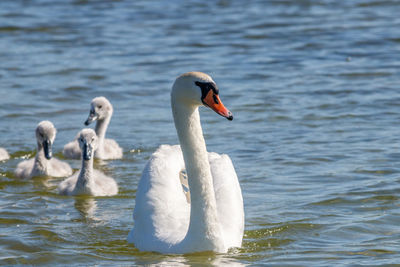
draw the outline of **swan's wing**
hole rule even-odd
[[[220,155],[212,152],[208,153],[215,193],[219,218],[221,224],[226,247],[240,247],[242,242],[244,227],[244,214],[242,194],[239,182],[231,160],[228,155],[224,154]]]
[[[81,151],[77,140],[75,138],[74,140],[66,144],[63,149],[63,154],[66,158],[79,159],[80,159],[81,153]]]
[[[14,172],[16,177],[21,178],[30,178],[31,176],[32,171],[34,163],[34,158],[31,159],[22,161],[23,162],[18,163],[18,164]]]
[[[115,140],[111,139],[105,139],[104,142],[104,150],[106,159],[119,159],[123,157],[123,151],[122,149]]]
[[[176,146],[162,145],[150,158],[142,174],[136,194],[136,203],[134,211],[134,228],[130,233],[128,237],[128,242],[134,243],[136,247],[141,250],[158,251],[166,251],[170,246],[179,242],[183,239],[188,229],[190,213],[190,205],[187,201],[180,180],[179,174],[184,168],[184,162],[180,146]]]
[[[68,163],[62,161],[55,158],[53,158],[50,160],[51,168],[51,173],[49,173],[49,176],[58,177],[66,177],[72,175],[73,172],[72,169]]]

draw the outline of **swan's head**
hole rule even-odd
[[[173,101],[177,101],[184,104],[194,106],[199,106],[203,105],[209,107],[217,113],[222,116],[229,120],[233,120],[233,115],[223,104],[219,97],[219,91],[217,86],[210,76],[204,73],[198,72],[188,72],[178,77],[175,82],[171,93],[171,97]]]
[[[51,159],[52,155],[52,145],[54,142],[56,135],[56,130],[53,124],[49,121],[43,121],[38,124],[38,125],[36,129],[36,135],[37,141],[39,146],[43,147],[44,152],[45,156],[47,159]]]
[[[104,97],[95,97],[91,102],[91,107],[89,115],[86,121],[85,120],[85,125],[89,125],[91,123],[96,120],[103,120],[106,118],[111,117],[113,112],[113,108],[110,102]]]
[[[94,130],[92,129],[86,128],[82,130],[81,130],[79,134],[78,140],[82,153],[82,158],[85,160],[90,160],[93,156],[94,151],[97,149],[98,143],[98,139],[96,134]]]

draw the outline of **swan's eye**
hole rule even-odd
[[[102,105],[98,105],[98,108],[101,109],[102,107]]]
[[[219,92],[218,88],[215,83],[211,82],[200,82],[196,81],[195,84],[201,89],[202,95],[201,99],[204,100],[205,96],[206,97],[210,90],[213,91],[214,94],[217,95],[219,94]]]

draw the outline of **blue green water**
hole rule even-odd
[[[400,262],[400,136],[400,2],[387,0],[332,1],[328,0],[221,1],[92,1],[2,0],[0,4],[0,145],[10,152],[12,159],[0,163],[0,264],[7,265],[188,265],[350,266],[395,264]],[[170,89],[176,75],[193,70],[209,73],[219,86],[222,101],[235,114],[232,123],[202,107],[201,114],[208,150],[228,154],[232,159],[242,187],[246,217],[243,246],[226,254],[164,255],[140,252],[125,239],[134,222],[132,218],[137,184],[146,161],[160,144],[177,144],[177,139],[170,110]],[[41,178],[25,181],[14,178],[13,172],[18,162],[35,154],[34,128],[40,120],[52,120],[58,131],[54,147],[55,156],[60,158],[63,145],[71,140],[84,125],[92,97],[105,95],[114,106],[114,114],[107,136],[118,141],[125,151],[123,160],[96,163],[96,167],[115,178],[121,190],[116,197],[82,198],[58,196],[56,188],[61,179]],[[79,161],[67,160],[74,169],[80,168]]]

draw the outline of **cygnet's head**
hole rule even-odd
[[[93,156],[94,152],[97,148],[98,144],[98,139],[96,134],[94,130],[92,129],[86,128],[82,130],[81,130],[79,134],[78,140],[82,153],[82,158],[85,160],[90,160]]]
[[[177,101],[186,105],[199,106],[203,105],[210,108],[220,115],[228,119],[229,120],[233,120],[233,115],[223,104],[219,97],[219,90],[216,84],[209,75],[201,72],[190,72],[183,74],[176,79],[171,93],[171,97],[172,101]]]
[[[36,129],[36,136],[39,147],[43,147],[45,157],[50,160],[52,156],[52,145],[54,142],[56,135],[56,130],[53,124],[49,121],[43,121],[38,124],[38,125]]]
[[[91,123],[96,120],[103,120],[112,116],[113,110],[113,108],[111,104],[106,98],[101,96],[102,97],[97,97],[92,100],[91,103],[91,107],[89,115],[86,121],[85,120],[85,125],[89,125]]]

